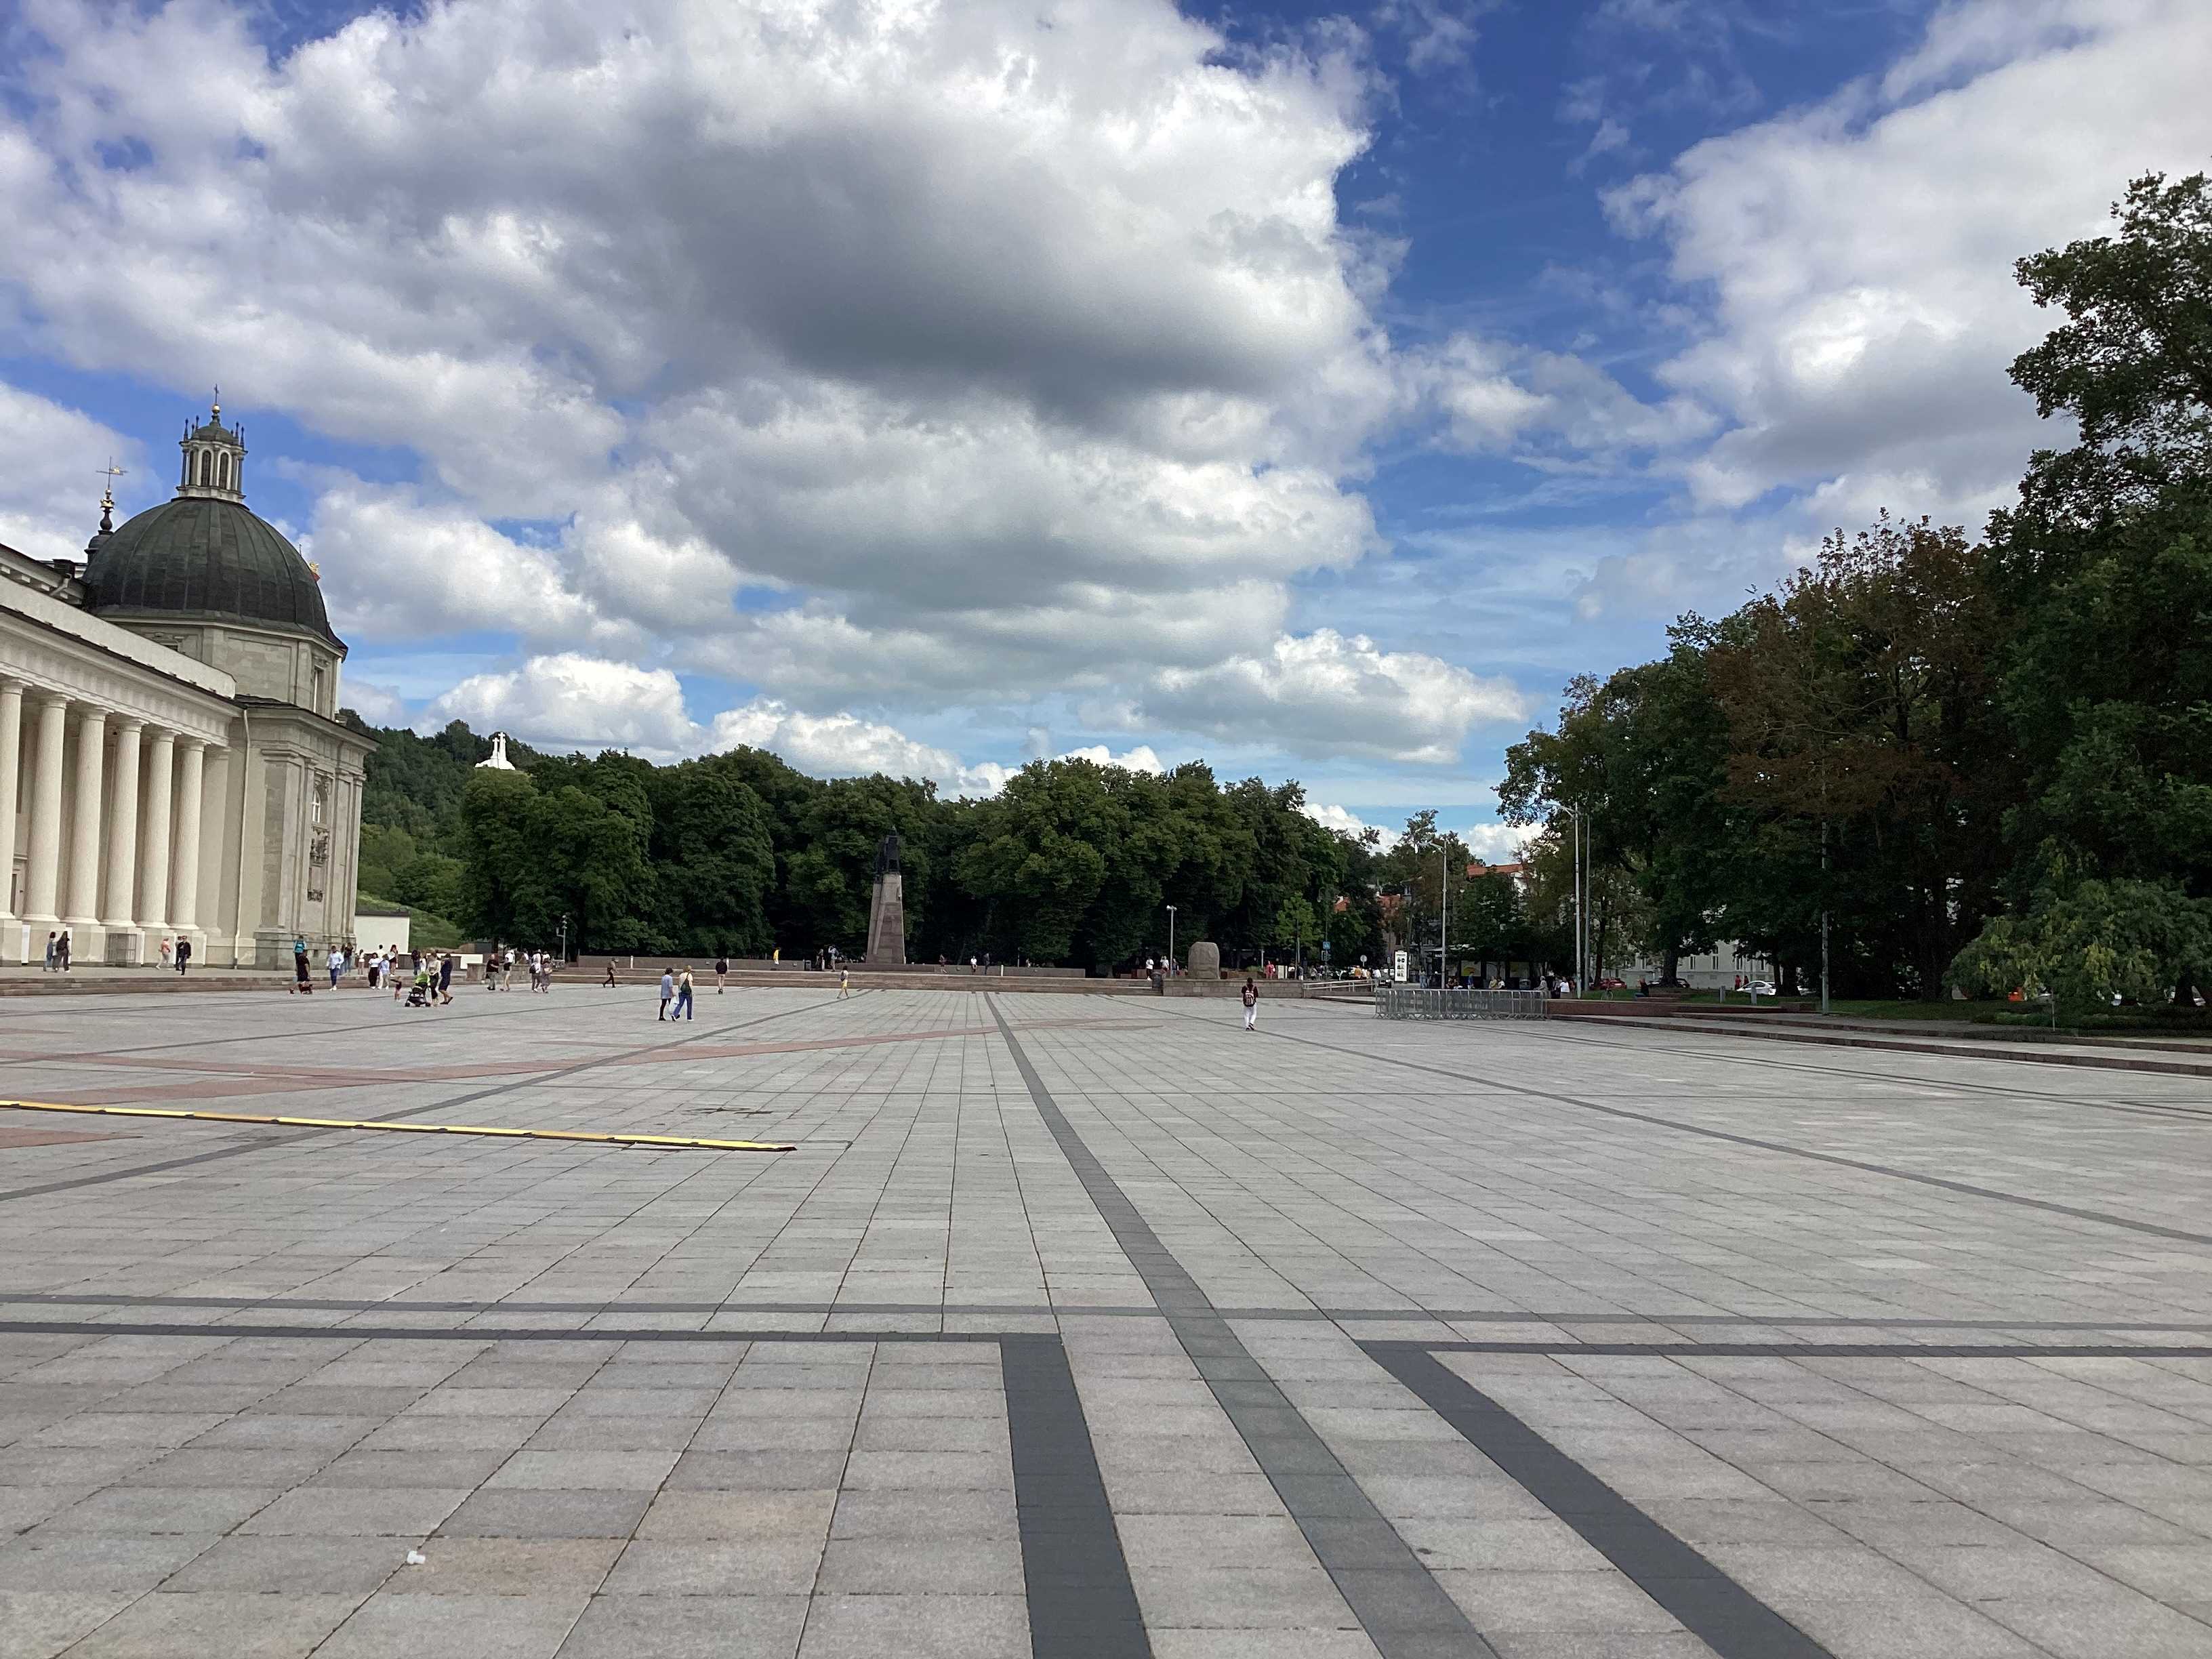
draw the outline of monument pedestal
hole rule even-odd
[[[873,886],[866,958],[872,964],[902,966],[907,964],[902,907],[902,874],[895,869],[877,876]]]

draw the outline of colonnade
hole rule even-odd
[[[207,738],[43,688],[0,679],[0,942],[6,955],[20,926],[26,957],[43,952],[46,933],[69,930],[78,957],[126,961],[142,961],[148,940],[177,933],[202,939],[199,889]],[[27,805],[26,866],[20,917],[9,915],[18,817]],[[19,777],[28,799],[18,802]]]

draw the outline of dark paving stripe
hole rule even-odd
[[[1583,1110],[1795,1158],[2130,1231],[2143,1235],[2212,1246],[2212,1236],[1919,1173],[1577,1098],[1493,1078],[1483,1077],[1275,1030],[1266,1033],[1278,1040],[1317,1048],[1371,1062],[1392,1066],[1543,1100]]]
[[[1834,1659],[1832,1654],[1591,1473],[1417,1346],[1377,1343],[1362,1347],[1492,1462],[1542,1503],[1723,1659]]]
[[[1299,1412],[1250,1355],[1225,1319],[1165,1246],[1062,1114],[991,997],[992,1012],[1036,1109],[1125,1255],[1146,1282],[1169,1324],[1383,1659],[1497,1659],[1494,1652]]]
[[[0,1191],[1,1202],[82,1188],[294,1145],[304,1139],[343,1133],[335,1130],[310,1129],[284,1133],[276,1137],[263,1136],[189,1157],[113,1170],[26,1188]],[[647,1050],[625,1048],[556,1071],[534,1074],[497,1085],[370,1117],[368,1121],[391,1121],[469,1104],[526,1088],[544,1086]],[[828,1006],[828,1000],[717,1027],[684,1038],[657,1042],[650,1052],[684,1047],[724,1034]],[[364,1079],[363,1087],[374,1081]]]
[[[1000,1344],[1032,1653],[1036,1659],[1149,1659],[1152,1652],[1066,1350],[1056,1336],[1009,1335]]]

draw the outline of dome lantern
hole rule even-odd
[[[243,505],[243,463],[246,453],[242,427],[225,428],[222,423],[218,388],[208,420],[196,428],[188,423],[179,446],[184,456],[178,496],[221,500]]]

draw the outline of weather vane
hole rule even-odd
[[[108,481],[103,489],[101,527],[103,531],[112,531],[112,514],[114,505],[112,491],[112,479],[117,477],[124,476],[127,470],[116,466],[111,455],[108,466],[98,471]]]

